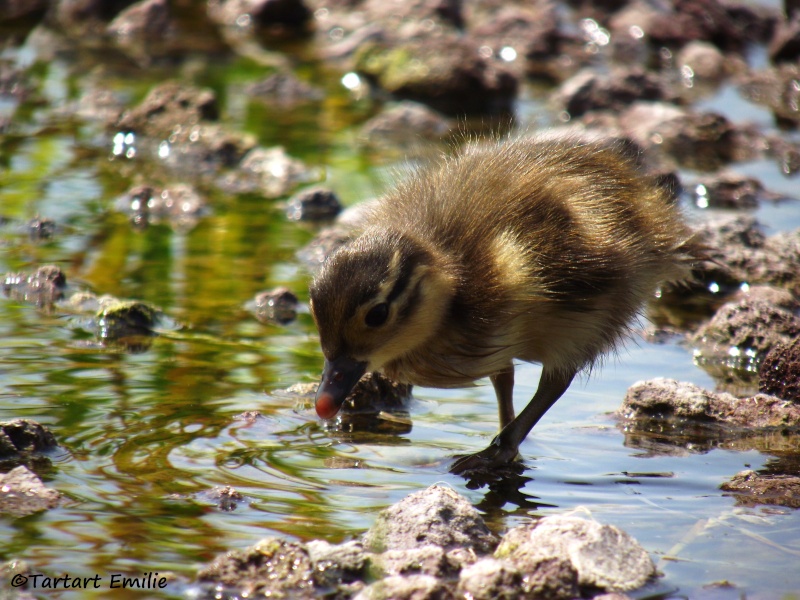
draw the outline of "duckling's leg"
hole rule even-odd
[[[555,371],[543,368],[538,388],[531,400],[519,415],[503,428],[486,449],[474,454],[460,457],[450,468],[451,473],[465,474],[471,471],[484,471],[508,464],[516,458],[519,446],[537,422],[563,394],[572,382],[577,370],[569,372]]]
[[[498,403],[500,423],[502,428],[509,424],[515,417],[513,403],[514,371],[514,365],[510,363],[506,370],[489,377],[493,385]]]

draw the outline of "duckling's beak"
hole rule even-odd
[[[366,370],[367,362],[360,362],[348,357],[340,357],[331,361],[325,360],[322,378],[317,391],[315,403],[316,412],[320,418],[329,419],[335,417],[347,397]]]

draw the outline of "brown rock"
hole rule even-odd
[[[800,508],[800,477],[793,475],[767,474],[761,474],[751,470],[747,470],[737,474],[729,481],[721,485],[721,489],[736,497],[737,504],[746,506],[769,505],[776,505],[794,508]]]
[[[778,397],[782,399],[800,403],[800,337],[789,343],[776,345],[766,356],[759,370],[759,391]]]

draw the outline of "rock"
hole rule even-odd
[[[411,575],[407,576],[391,576],[373,583],[355,596],[354,600],[455,600],[455,597],[442,581],[434,577],[426,575]]]
[[[624,68],[617,68],[606,74],[599,74],[595,71],[588,69],[581,71],[563,83],[555,94],[555,100],[573,119],[593,110],[603,110],[620,111],[639,100],[676,102],[678,97],[662,77],[638,67]]]
[[[15,419],[10,421],[0,422],[0,460],[17,460],[33,453],[39,453],[57,448],[57,441],[49,429],[32,420],[24,419]]]
[[[29,237],[33,240],[47,240],[52,238],[55,234],[58,228],[55,222],[51,219],[37,217],[28,222],[28,229]]]
[[[717,82],[734,72],[743,72],[746,68],[746,63],[735,61],[724,54],[714,45],[708,42],[700,41],[692,41],[679,50],[676,56],[676,65],[684,74],[684,69],[688,68],[691,72],[691,78],[703,81]]]
[[[769,45],[769,56],[774,63],[796,63],[800,55],[800,15],[796,15],[790,20],[779,24]]]
[[[660,378],[647,381],[639,381],[629,388],[621,406],[616,413],[625,420],[640,419],[664,419],[675,418],[681,421],[691,421],[725,423],[739,427],[756,428],[795,426],[800,424],[800,406],[773,396],[762,394],[747,398],[739,398],[727,393],[712,392],[690,383]]]
[[[129,56],[144,66],[150,65],[152,57],[163,54],[166,48],[165,44],[168,38],[174,34],[168,0],[142,0],[125,9],[116,16],[107,27],[107,33],[112,39],[114,44]]]
[[[402,101],[391,106],[370,119],[361,127],[361,137],[369,144],[375,146],[396,146],[403,147],[417,145],[424,141],[433,141],[443,139],[451,130],[451,123],[447,118],[422,104],[410,101]]]
[[[723,491],[730,492],[736,499],[737,505],[749,506],[766,505],[775,505],[793,508],[800,508],[800,476],[792,475],[768,474],[760,474],[750,469],[737,474],[729,481],[724,483],[720,486]]]
[[[253,29],[273,35],[280,35],[302,31],[312,14],[303,0],[209,0],[207,7],[207,13],[211,21],[230,29]]]
[[[376,521],[365,536],[364,546],[375,553],[390,549],[402,549],[417,548],[431,544],[447,549],[460,546],[473,549],[480,554],[486,554],[493,550],[497,542],[495,536],[491,533],[477,510],[463,497],[450,488],[440,485],[434,485],[424,490],[410,495],[394,505],[382,511],[378,516]]]
[[[792,294],[788,290],[768,285],[743,285],[730,300],[734,302],[742,301],[747,299],[763,301],[792,312],[796,312],[800,310],[800,301]]]
[[[139,185],[130,189],[115,202],[115,207],[119,210],[128,214],[133,225],[138,228],[142,228],[165,221],[179,231],[186,231],[194,227],[202,216],[208,213],[207,204],[193,187],[183,184],[177,184],[171,187],[161,188],[148,185]]]
[[[448,561],[445,550],[441,547],[436,545],[426,545],[415,548],[388,550],[380,554],[373,556],[372,563],[373,567],[383,576],[421,574],[441,578],[451,576],[458,572]]]
[[[304,247],[297,252],[298,259],[308,268],[313,272],[317,270],[334,251],[349,241],[352,235],[349,230],[341,227],[333,227],[324,229],[318,233],[316,237]]]
[[[612,525],[602,525],[597,522],[570,516],[552,516],[510,530],[503,538],[494,556],[509,561],[523,572],[530,572],[530,565],[539,570],[543,559],[553,558],[570,564],[578,576],[578,583],[582,588],[612,591],[622,591],[635,589],[643,585],[656,574],[655,566],[647,552],[631,536]],[[560,566],[556,571],[565,582],[570,578]],[[561,597],[572,597],[577,594],[568,590],[568,586],[561,592],[574,594]]]
[[[237,508],[239,503],[244,501],[245,497],[235,489],[229,486],[218,487],[202,492],[198,495],[202,501],[216,505],[222,512],[229,512],[233,511]]]
[[[521,597],[529,597],[520,593],[523,588],[523,577],[519,570],[507,562],[491,558],[484,558],[462,570],[459,576],[457,596],[477,600],[515,600]],[[546,596],[553,599],[557,596]]]
[[[787,344],[777,344],[766,356],[759,369],[759,389],[762,393],[772,395],[782,399],[800,403],[800,339],[796,339]]]
[[[412,385],[398,383],[379,373],[367,373],[356,385],[352,392],[348,395],[342,407],[342,412],[346,414],[351,413],[374,413],[384,411],[407,411],[412,397]]]
[[[74,42],[87,47],[102,47],[105,42],[107,23],[121,11],[133,4],[133,0],[53,0],[45,22],[51,27]]]
[[[481,56],[474,40],[452,34],[443,34],[400,41],[394,44],[375,41],[364,43],[355,56],[357,70],[375,82],[383,89],[399,97],[423,102],[444,113],[452,115],[506,113],[510,111],[517,89],[517,79],[500,65],[493,65]]]
[[[749,101],[766,107],[772,111],[779,122],[784,122],[788,125],[797,125],[800,120],[800,91],[796,82],[800,79],[800,66],[795,63],[777,65],[778,67],[755,71],[748,75],[744,76],[739,88],[741,95]]]
[[[48,5],[48,0],[5,0],[0,6],[0,23],[10,21],[43,13]]]
[[[19,466],[4,474],[0,474],[0,512],[18,518],[56,507],[60,504],[61,496],[57,491],[46,487],[38,477],[24,466]]]
[[[360,8],[364,10],[366,20],[370,22],[382,22],[388,25],[393,25],[404,22],[421,22],[427,19],[460,28],[463,24],[462,10],[463,0],[365,0]]]
[[[331,588],[359,581],[364,578],[364,572],[367,564],[368,556],[360,542],[356,541],[351,541],[336,545],[320,540],[313,540],[305,544],[314,568],[314,577],[316,585],[323,588]]]
[[[710,321],[698,329],[690,338],[691,342],[695,347],[695,358],[700,362],[723,362],[729,367],[736,369],[755,370],[772,347],[779,343],[788,343],[800,335],[800,318],[788,311],[763,301],[747,299],[739,302],[730,302],[720,307]]]
[[[40,308],[52,307],[55,302],[63,298],[66,281],[66,277],[59,267],[51,265],[41,266],[35,273],[7,273],[3,278],[3,291],[6,296],[14,299],[34,304]]]
[[[237,591],[244,596],[252,597],[256,595],[272,597],[314,598],[313,580],[314,576],[312,563],[308,553],[302,545],[277,538],[267,538],[244,550],[231,551],[220,556],[199,571],[198,579],[203,582],[209,582]]]
[[[303,221],[331,221],[341,212],[342,207],[338,196],[331,190],[319,186],[299,192],[288,201],[287,216],[290,220]]]
[[[301,103],[321,100],[323,96],[322,90],[303,81],[290,72],[278,71],[257,82],[248,85],[245,90],[248,97],[282,106],[293,106]]]
[[[768,193],[758,179],[744,176],[731,172],[724,171],[712,177],[702,180],[695,185],[692,193],[696,205],[700,208],[749,209],[757,208],[762,200],[779,200],[780,195]]]
[[[297,314],[298,300],[297,296],[290,290],[284,287],[280,287],[273,290],[259,293],[255,299],[255,311],[256,317],[260,322],[270,323],[287,324],[295,320]]]
[[[291,158],[282,147],[265,148],[257,147],[250,150],[242,159],[237,168],[223,175],[217,182],[222,190],[231,193],[257,193],[269,198],[277,198],[288,193],[298,185],[317,179],[319,174],[309,170],[301,161]]]
[[[121,300],[106,296],[99,299],[100,307],[95,316],[97,329],[99,338],[106,342],[113,342],[122,341],[126,338],[148,337],[156,334],[154,329],[158,326],[162,313],[154,307],[144,302],[132,300]]]
[[[204,121],[217,121],[219,117],[219,110],[215,92],[206,88],[196,88],[177,81],[167,81],[153,88],[139,105],[124,112],[115,126],[119,131],[132,132],[161,140],[175,135],[176,131],[188,130]]]
[[[759,136],[749,130],[736,126],[723,116],[713,112],[697,112],[683,109],[671,104],[638,102],[619,116],[619,123],[625,133],[644,149],[664,155],[684,167],[702,171],[716,170],[727,163],[755,158],[760,150],[752,138]]]

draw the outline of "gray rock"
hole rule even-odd
[[[659,378],[654,380],[637,382],[629,388],[618,412],[619,416],[626,419],[655,418],[659,419],[675,417],[700,421],[724,423],[751,428],[793,426],[800,424],[800,405],[772,396],[761,394],[747,398],[739,398],[727,393],[710,392],[691,383]]]
[[[450,600],[455,598],[454,594],[447,588],[443,582],[436,578],[428,575],[417,575],[401,576],[397,575],[385,578],[370,585],[355,596],[354,600]]]
[[[8,273],[4,275],[2,285],[4,294],[13,299],[31,303],[43,308],[49,308],[57,301],[63,298],[67,278],[59,267],[46,264],[33,273]]]
[[[15,517],[22,517],[55,507],[59,505],[61,497],[60,493],[45,486],[39,477],[24,466],[19,466],[5,474],[0,474],[0,512]]]
[[[503,561],[492,558],[485,558],[462,570],[459,576],[457,591],[458,595],[475,600],[514,600],[524,596],[520,593],[523,588],[523,578],[521,572],[507,561]]]
[[[400,549],[417,548],[432,544],[448,549],[460,546],[472,548],[478,553],[490,553],[498,543],[495,536],[491,533],[477,510],[463,497],[449,487],[437,484],[426,489],[412,494],[380,513],[375,523],[365,535],[365,546],[376,553],[389,549]]]
[[[388,550],[373,557],[372,564],[375,569],[385,575],[400,575],[421,574],[442,577],[451,575],[456,571],[449,562],[443,548],[435,545],[428,545],[417,548],[413,548],[393,550]]]
[[[603,525],[594,521],[568,516],[545,517],[537,522],[512,529],[503,538],[494,556],[510,561],[524,572],[541,569],[543,559],[554,558],[569,562],[578,575],[578,584],[583,588],[596,588],[609,591],[631,590],[643,586],[655,573],[655,566],[647,552],[631,536],[612,525]],[[557,567],[556,572],[563,573],[562,569]]]
[[[277,538],[266,538],[253,546],[243,550],[232,551],[220,556],[199,571],[198,579],[203,582],[208,582],[239,591],[242,595],[253,596],[257,594],[270,597],[315,598],[313,586],[314,575],[312,562],[308,553],[302,545]]]
[[[317,585],[323,587],[333,587],[356,582],[363,578],[368,556],[360,542],[356,541],[351,541],[336,545],[331,544],[322,540],[312,540],[305,545],[314,567],[314,578]]]
[[[290,290],[284,287],[280,287],[275,289],[259,293],[255,299],[255,314],[257,319],[262,322],[270,323],[287,324],[295,320],[297,315],[298,299],[296,295]]]

